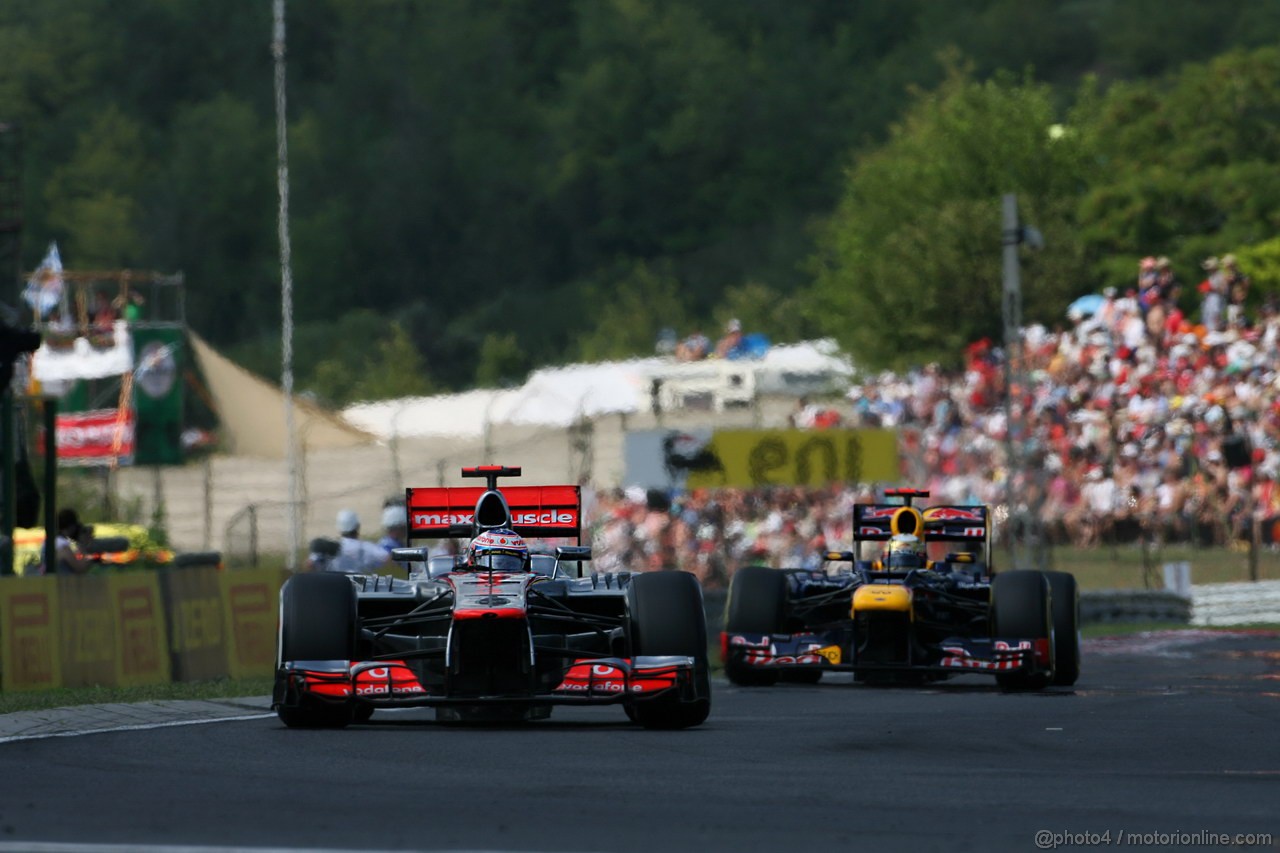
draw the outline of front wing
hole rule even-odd
[[[378,707],[396,707],[501,704],[610,704],[650,700],[674,692],[691,698],[695,690],[695,658],[680,656],[640,656],[633,658],[587,658],[575,660],[556,689],[546,693],[522,693],[482,696],[452,696],[443,687],[428,691],[403,661],[290,661],[283,664],[277,674],[274,706],[293,707],[310,698],[337,704],[355,700]]]
[[[763,670],[813,670],[862,673],[880,672],[929,673],[951,676],[974,673],[997,674],[1051,672],[1052,666],[1048,639],[988,638],[951,637],[945,640],[924,659],[889,663],[857,661],[850,649],[846,631],[832,630],[789,634],[722,634],[721,653],[726,662],[732,657],[738,664]]]

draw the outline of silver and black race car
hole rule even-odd
[[[334,727],[368,720],[377,708],[434,705],[439,721],[531,720],[545,718],[556,704],[621,704],[630,719],[648,728],[683,728],[698,725],[709,715],[710,695],[706,626],[701,589],[694,575],[682,572],[584,573],[581,568],[591,555],[580,539],[580,495],[578,486],[497,486],[497,478],[520,475],[517,467],[482,466],[463,469],[462,476],[486,479],[486,487],[409,488],[406,492],[410,539],[475,538],[489,531],[513,531],[520,536],[573,542],[530,557],[521,567],[502,571],[470,565],[463,556],[431,555],[425,547],[396,548],[392,557],[418,565],[406,580],[384,576],[315,572],[293,575],[282,588],[273,707],[287,727]]]
[[[741,568],[731,579],[721,650],[728,679],[737,685],[766,685],[781,679],[816,682],[824,672],[852,672],[856,681],[872,683],[918,683],[973,673],[992,675],[1006,689],[1034,689],[1076,683],[1080,669],[1077,585],[1069,573],[1017,570],[995,573],[990,570],[989,508],[982,506],[936,506],[918,509],[912,499],[929,497],[924,489],[887,490],[886,497],[903,501],[895,504],[859,504],[854,507],[854,552],[828,552],[826,560],[852,563],[850,568],[831,571],[758,567]],[[861,546],[869,541],[888,545],[879,559],[862,559]],[[929,549],[941,544],[962,549],[929,559]]]

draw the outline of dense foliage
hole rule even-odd
[[[1128,277],[1138,254],[1166,253],[1188,268],[1202,255],[1232,250],[1273,270],[1280,181],[1276,166],[1280,58],[1267,46],[1280,37],[1280,3],[1273,0],[803,0],[295,0],[288,9],[291,180],[300,385],[330,400],[517,381],[539,363],[650,353],[661,330],[714,332],[731,315],[778,340],[831,332],[867,365],[954,356],[965,339],[999,332],[999,194],[1017,192],[1026,217],[1045,233],[1048,248],[1026,258],[1027,315],[1050,319],[1070,297]],[[27,269],[54,238],[71,268],[122,266],[186,271],[190,325],[269,375],[278,365],[279,294],[270,0],[44,0],[0,2],[0,119],[23,126]]]

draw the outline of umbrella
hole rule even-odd
[[[1078,314],[1082,316],[1092,316],[1102,305],[1105,300],[1105,296],[1098,294],[1088,294],[1078,298],[1069,305],[1067,312],[1068,316],[1074,316]]]

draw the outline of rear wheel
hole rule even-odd
[[[731,634],[773,634],[781,632],[785,618],[788,588],[785,572],[766,567],[751,566],[739,569],[732,577],[726,603],[725,630]],[[775,684],[779,678],[778,672],[754,668],[742,662],[735,650],[730,649],[725,664],[726,675],[732,684],[743,686],[765,686]]]
[[[281,589],[281,627],[278,664],[288,661],[349,661],[354,657],[356,624],[356,594],[354,585],[345,574],[296,574]],[[286,726],[304,728],[345,726],[352,720],[353,709],[349,703],[335,704],[304,695],[297,706],[279,706],[276,713]]]
[[[647,728],[679,729],[698,725],[706,719],[710,710],[710,686],[705,615],[700,584],[693,575],[677,570],[634,575],[628,587],[626,598],[628,615],[629,641],[632,656],[681,656],[694,658],[693,689],[683,695],[675,690],[658,698],[629,703],[632,720]]]
[[[1053,654],[1051,599],[1050,583],[1042,572],[1027,570],[1014,570],[997,575],[991,583],[991,620],[992,634],[996,637],[1035,640],[1050,639],[1050,654]],[[997,683],[1003,688],[1015,690],[1034,690],[1043,688],[1051,682],[1053,675],[1042,673],[1014,673],[996,675]]]
[[[1054,648],[1054,672],[1052,683],[1058,686],[1070,686],[1075,684],[1080,673],[1079,593],[1075,577],[1067,572],[1043,572],[1051,587]]]

